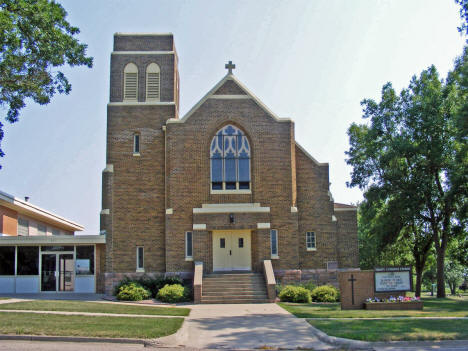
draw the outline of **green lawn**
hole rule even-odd
[[[286,303],[279,303],[279,305],[291,313],[300,318],[355,318],[360,317],[364,318],[399,317],[417,316],[424,317],[440,317],[444,316],[461,317],[468,317],[468,298],[451,297],[443,299],[438,299],[430,297],[422,298],[425,308],[421,311],[377,311],[355,310],[341,310],[339,303],[331,304],[308,304]]]
[[[117,338],[121,337],[126,338],[157,338],[175,333],[181,326],[183,322],[183,318],[149,318],[127,317],[70,316],[46,314],[4,312],[0,314],[0,334],[66,336],[107,337]]]
[[[309,323],[330,335],[340,337],[359,340],[372,341],[387,341],[410,340],[443,340],[458,339],[463,340],[468,339],[468,320],[390,320],[361,320],[344,319],[340,320],[309,320]]]
[[[0,309],[9,310],[29,310],[52,311],[86,312],[104,313],[125,314],[152,315],[181,316],[186,316],[190,313],[190,309],[186,308],[161,307],[137,305],[125,305],[114,303],[106,303],[90,302],[63,300],[37,300],[33,301],[0,304]]]
[[[11,298],[8,297],[0,297],[0,300],[7,300]]]

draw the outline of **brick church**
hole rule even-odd
[[[121,277],[148,274],[174,274],[193,276],[195,262],[201,262],[204,277],[217,272],[262,272],[264,261],[271,260],[276,279],[313,279],[323,283],[330,280],[338,269],[358,267],[358,256],[356,207],[335,203],[329,189],[329,164],[317,161],[295,141],[295,129],[293,120],[278,117],[238,80],[232,70],[236,67],[230,62],[226,64],[227,74],[184,116],[179,116],[179,84],[178,59],[172,34],[118,34],[114,35],[114,50],[111,55],[110,96],[107,111],[107,144],[106,167],[103,173],[101,232],[106,234],[105,285],[107,292]]]

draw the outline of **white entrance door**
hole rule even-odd
[[[251,235],[250,231],[213,231],[213,271],[250,270],[251,270]]]

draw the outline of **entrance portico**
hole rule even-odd
[[[252,271],[257,272],[261,271],[260,263],[270,258],[270,243],[269,239],[270,225],[270,207],[263,207],[258,203],[221,203],[219,204],[202,204],[202,208],[193,208],[193,261],[202,261],[205,273],[235,271]]]

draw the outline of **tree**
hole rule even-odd
[[[45,0],[1,0],[0,5],[0,43],[1,47],[0,60],[0,104],[6,111],[6,120],[12,124],[18,121],[20,111],[26,104],[25,100],[29,98],[42,105],[49,103],[51,98],[57,93],[63,93],[68,94],[71,90],[71,85],[63,73],[55,68],[65,65],[74,66],[84,65],[88,67],[92,67],[93,58],[85,56],[87,45],[81,43],[74,37],[79,33],[79,29],[70,25],[66,20],[67,13],[61,5],[53,1]],[[3,126],[0,122],[0,143],[4,135]],[[0,157],[4,156],[0,144]]]
[[[384,203],[387,210],[383,217],[387,223],[400,226],[400,230],[416,219],[418,224],[430,229],[437,257],[437,297],[445,297],[444,270],[444,261],[448,242],[454,237],[453,226],[458,223],[456,215],[466,201],[468,181],[464,183],[468,172],[468,161],[463,144],[465,140],[460,138],[458,119],[460,109],[464,102],[457,84],[441,81],[433,65],[418,76],[413,77],[408,87],[397,96],[390,82],[383,86],[380,103],[370,99],[363,100],[363,118],[370,120],[368,125],[352,124],[348,131],[350,142],[347,163],[353,167],[349,186],[364,189],[366,196],[376,203]],[[397,236],[397,230],[389,230],[393,237]]]
[[[445,268],[446,280],[448,284],[450,289],[451,295],[455,295],[458,287],[461,282],[462,282],[464,275],[464,270],[463,266],[462,266],[455,261],[450,260],[445,263]]]
[[[468,35],[468,0],[455,0],[456,3],[460,5],[460,10],[459,10],[462,21],[463,21],[460,27],[458,27],[458,31],[462,34],[464,35]]]
[[[361,268],[364,269],[371,269],[377,266],[396,265],[411,265],[415,267],[416,278],[415,291],[416,297],[421,295],[422,277],[426,262],[433,244],[431,233],[416,216],[404,218],[401,214],[398,208],[394,208],[393,212],[387,207],[385,202],[372,198],[371,192],[365,194],[366,200],[359,207],[358,228]]]

